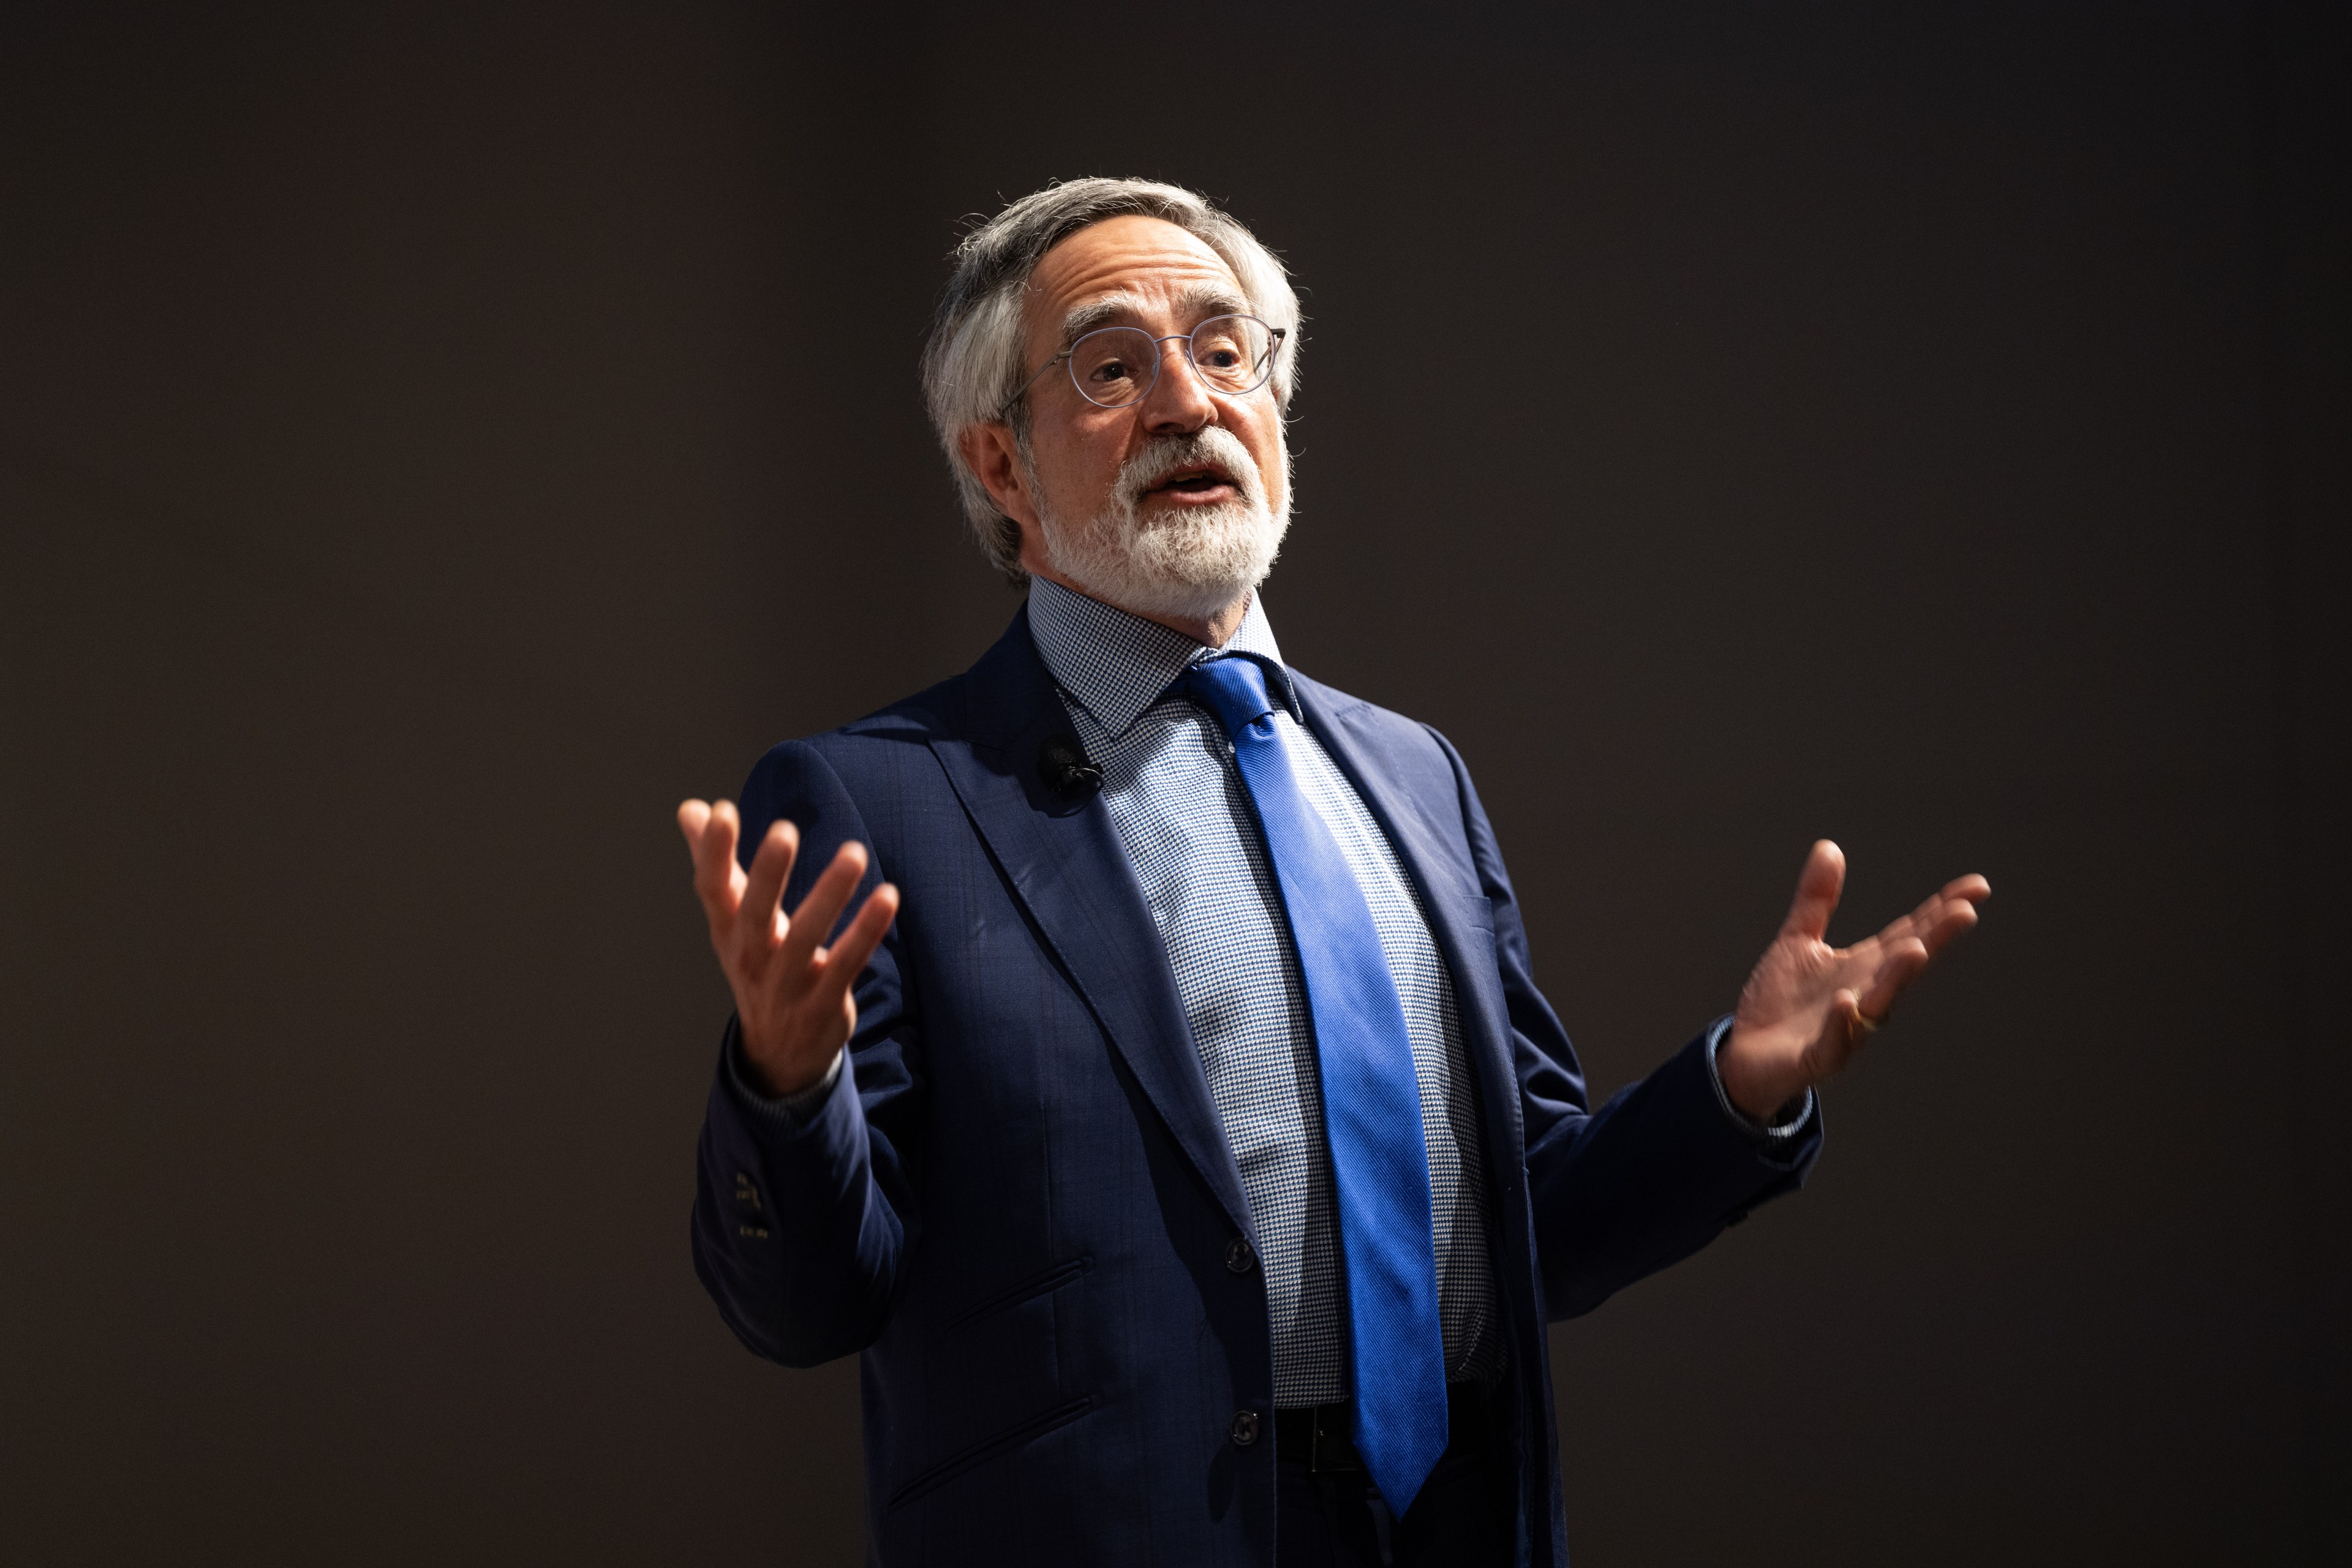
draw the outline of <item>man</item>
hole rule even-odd
[[[1007,634],[966,674],[833,733],[778,746],[753,770],[741,803],[680,806],[712,938],[738,1003],[708,1109],[693,1236],[698,1270],[731,1327],[754,1352],[796,1366],[862,1352],[869,1551],[881,1563],[1563,1563],[1566,1557],[1544,1326],[1685,1255],[1805,1176],[1822,1137],[1812,1086],[1838,1069],[1940,946],[1971,925],[1987,884],[1965,877],[1855,949],[1824,945],[1843,869],[1833,845],[1814,846],[1788,921],[1728,1016],[1595,1112],[1559,1023],[1534,984],[1510,880],[1463,762],[1441,735],[1289,670],[1258,596],[1291,503],[1283,416],[1297,376],[1298,306],[1280,266],[1238,223],[1181,189],[1088,179],[1018,201],[964,241],[924,360],[929,408],[984,549],[1031,594]]]

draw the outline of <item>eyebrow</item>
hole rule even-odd
[[[1062,342],[1066,346],[1087,332],[1116,322],[1121,318],[1141,315],[1146,308],[1143,300],[1132,294],[1118,290],[1074,307],[1062,320]],[[1179,314],[1196,322],[1219,314],[1252,314],[1254,307],[1244,297],[1229,289],[1213,284],[1198,284],[1185,289],[1175,300]]]

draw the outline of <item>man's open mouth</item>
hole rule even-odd
[[[1222,488],[1238,489],[1232,478],[1221,468],[1184,468],[1150,488],[1146,493],[1198,494]]]

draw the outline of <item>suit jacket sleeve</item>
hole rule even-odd
[[[756,1353],[792,1366],[812,1366],[863,1349],[880,1333],[914,1230],[914,1131],[922,1089],[919,1032],[907,985],[899,932],[894,928],[854,988],[858,1015],[845,1070],[812,1113],[790,1119],[748,1102],[731,1081],[724,1053],[737,1050],[735,1023],[730,1020],[700,1139],[691,1243],[698,1274],[734,1332]],[[787,742],[764,756],[745,785],[741,805],[746,861],[772,821],[782,816],[799,826],[802,847],[783,899],[790,910],[845,840],[864,842],[875,853],[851,912],[887,872],[845,787],[821,753],[803,742]]]
[[[1773,1146],[1734,1121],[1717,1095],[1704,1032],[1643,1079],[1591,1111],[1572,1046],[1554,1011],[1535,984],[1522,919],[1494,833],[1460,755],[1439,735],[1454,773],[1472,856],[1492,911],[1496,959],[1507,1007],[1538,1257],[1549,1316],[1558,1319],[1587,1312],[1619,1289],[1696,1251],[1757,1205],[1801,1186],[1822,1146],[1822,1115],[1817,1097],[1806,1133]]]

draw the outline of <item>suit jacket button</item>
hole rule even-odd
[[[1247,1239],[1236,1237],[1230,1243],[1225,1254],[1225,1265],[1230,1271],[1237,1275],[1248,1273],[1255,1265],[1256,1258]]]
[[[1259,1416],[1255,1411],[1244,1409],[1234,1414],[1228,1432],[1234,1446],[1244,1447],[1251,1446],[1256,1441],[1259,1431]]]

